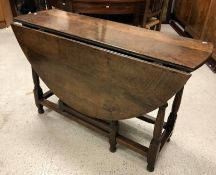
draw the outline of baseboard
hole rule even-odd
[[[211,57],[207,62],[206,64],[215,74],[216,72],[216,60]]]

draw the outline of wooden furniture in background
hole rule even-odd
[[[9,1],[7,0],[0,0],[0,28],[8,27],[11,23],[12,21],[12,14]]]
[[[176,0],[176,3],[173,5],[175,5],[174,10],[175,17],[179,20],[181,24],[185,25],[189,22],[188,21],[190,14],[192,5],[192,1],[194,0]]]
[[[117,14],[121,15],[126,14],[133,14],[134,16],[134,20],[133,25],[144,27],[148,29],[155,29],[159,31],[161,27],[163,12],[166,7],[167,3],[166,4],[167,0],[49,0],[48,2],[49,6],[52,6],[66,11],[84,14],[99,14],[112,15]]]
[[[146,0],[100,0],[90,0],[92,1],[86,0],[74,0],[73,3],[72,8],[72,12],[84,14],[98,14],[113,15],[117,14],[119,15],[128,14],[132,14],[134,15],[133,24],[137,26],[140,25],[140,18],[144,11],[145,3]]]
[[[162,21],[167,21],[170,15],[171,3],[172,0],[165,0],[164,5],[161,6],[164,0],[31,0],[33,1],[25,0],[10,0],[11,5],[13,14],[14,17],[19,15],[42,10],[49,9],[53,7],[66,11],[90,15],[96,15],[100,18],[105,18],[107,19],[143,27],[150,29],[154,29],[155,25],[155,29],[159,30]],[[161,12],[161,8],[163,9]]]
[[[180,105],[184,86],[193,71],[200,67],[208,58],[211,54],[213,48],[212,44],[176,36],[171,36],[137,27],[62,11],[55,9],[17,17],[14,19],[23,25],[12,24],[12,28],[22,49],[32,66],[32,72],[34,84],[34,92],[36,105],[39,113],[44,113],[43,106],[45,106],[107,136],[109,140],[111,152],[115,152],[117,143],[121,144],[143,155],[147,155],[148,170],[153,172],[159,152],[170,138],[172,134]],[[119,134],[118,127],[121,120],[135,117],[154,124],[153,137],[149,147],[144,146]],[[175,96],[171,112],[166,123],[164,122],[165,112],[167,105],[167,101],[174,96]],[[39,81],[39,76],[51,90],[43,94]],[[56,104],[46,99],[55,94],[59,99],[59,104]],[[145,114],[158,108],[157,118],[153,118]]]
[[[215,47],[214,50],[213,54],[207,65],[216,73],[216,0],[212,0],[214,1],[211,1],[211,5],[210,5],[208,14],[205,25],[204,31],[201,38],[202,39],[206,41],[209,41],[213,43]]]
[[[146,0],[146,5],[143,17],[143,22],[142,26],[145,28],[149,29],[153,29],[159,31],[161,30],[161,25],[162,21],[163,13],[167,0]]]
[[[31,13],[33,13],[37,11],[45,10],[46,8],[46,0],[9,0],[11,5],[11,9],[14,17],[18,16],[19,15]]]
[[[17,9],[16,5],[15,0],[9,0],[12,14],[13,17],[16,17],[17,15]]]
[[[92,14],[97,15],[121,15],[130,14],[134,15],[133,24],[137,26],[140,25],[141,19],[139,18],[143,16],[145,4],[146,0],[49,0],[48,2],[49,6],[53,6],[59,9],[65,10],[65,11],[83,14],[92,15]]]
[[[183,31],[181,32],[180,33],[186,36],[189,34],[190,37],[203,40],[212,42],[215,46],[216,49],[216,1],[216,0],[175,0],[174,16],[174,20],[175,20],[179,21],[182,26]],[[216,71],[216,50],[215,48],[212,56],[207,64],[215,73]],[[177,29],[182,29],[177,26]],[[174,27],[176,28],[175,24]]]
[[[194,38],[199,39],[203,39],[203,36],[205,32],[206,24],[207,21],[209,16],[208,16],[210,5],[212,0],[204,0],[206,1],[200,0],[193,0],[192,3],[192,7],[190,13],[190,15],[188,21],[186,25],[186,32],[187,32]]]

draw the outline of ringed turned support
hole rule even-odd
[[[34,84],[34,88],[33,92],[34,92],[35,103],[38,109],[38,113],[40,114],[44,113],[43,105],[40,104],[40,101],[43,97],[43,92],[41,87],[40,86],[40,82],[38,74],[35,72],[33,68],[32,69],[32,76]]]
[[[165,113],[166,107],[167,109],[168,104],[166,102],[166,104],[159,108],[159,109],[156,120],[153,133],[153,137],[150,144],[148,153],[147,158],[147,164],[148,162],[147,168],[150,172],[154,171],[155,163],[157,159],[160,150],[161,142],[161,137],[163,128]]]
[[[170,141],[170,137],[172,136],[173,131],[177,117],[177,114],[179,110],[181,102],[184,89],[184,86],[175,96],[173,103],[171,112],[168,118],[166,126],[166,132],[170,133],[169,134],[169,137],[167,141],[169,142]]]
[[[119,124],[118,126],[118,121],[111,121],[110,124],[110,133],[109,138],[110,148],[110,152],[113,152],[113,154],[116,150],[116,146],[117,142],[116,139],[118,132]]]

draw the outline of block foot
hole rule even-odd
[[[43,114],[44,112],[44,111],[43,107],[39,108],[38,107],[38,112],[39,114]]]
[[[110,149],[110,152],[115,153],[116,151],[116,147],[110,147],[109,151]]]
[[[149,172],[153,172],[154,171],[154,167],[149,165],[147,165],[147,169]]]

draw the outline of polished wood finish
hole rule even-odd
[[[182,23],[180,24],[186,25],[188,22],[190,16],[192,5],[193,0],[175,0],[175,4],[174,11],[175,17]]]
[[[63,12],[53,10],[46,12],[41,12],[35,15],[28,15],[16,18],[21,24],[13,24],[12,27],[18,41],[22,49],[32,66],[32,74],[34,85],[34,93],[36,105],[39,113],[44,113],[43,105],[86,126],[103,134],[109,138],[110,148],[110,152],[115,152],[117,143],[122,144],[142,155],[147,155],[148,170],[153,171],[160,151],[163,147],[165,143],[169,141],[173,131],[181,101],[184,86],[191,75],[190,73],[204,63],[211,54],[213,48],[211,44],[198,41],[165,35],[160,33],[138,28],[111,22]],[[119,134],[119,120],[136,117],[140,119],[154,124],[153,136],[149,148],[138,143]],[[175,96],[171,112],[166,123],[164,121],[167,102],[174,94]],[[102,26],[103,32],[103,36],[93,35],[94,26],[91,26],[92,23],[97,26]],[[148,34],[157,34],[158,48],[152,55],[150,48],[154,46],[156,39]],[[43,94],[40,84],[40,77],[48,87],[51,90]],[[139,44],[139,40],[136,34],[146,43],[142,46],[144,51],[139,48],[133,47],[134,43]],[[156,119],[142,114],[145,114],[159,108]],[[57,105],[47,99],[54,94],[59,98],[59,104]],[[58,23],[55,19],[61,19],[57,16],[66,18]],[[172,49],[180,52],[174,54]],[[55,17],[53,22],[50,13]],[[186,60],[186,56],[189,57],[191,61]],[[124,45],[125,41],[132,42]],[[120,34],[124,31],[124,37]],[[144,50],[145,46],[150,50]],[[196,55],[197,59],[191,59]],[[116,28],[115,33],[111,30]],[[83,26],[80,28],[75,26]],[[167,57],[165,60],[165,53]]]
[[[184,31],[179,33],[182,35],[199,39],[213,43],[216,49],[216,40],[216,21],[215,17],[216,13],[215,11],[216,5],[216,0],[208,0],[204,1],[200,0],[177,0],[175,1],[174,16],[174,20],[181,23],[183,26],[182,28],[178,27],[180,25],[175,25],[176,22],[172,22],[173,26],[178,30],[176,31]],[[216,69],[216,50],[215,48],[213,54],[212,56],[207,63],[207,64],[215,73]]]
[[[8,0],[1,0],[0,3],[0,28],[8,27],[12,21],[12,13],[10,8],[10,4]]]
[[[33,67],[39,74],[48,87],[62,100],[71,107],[89,116],[111,120],[119,120],[139,116],[155,109],[163,104],[175,94],[187,81],[190,76],[189,74],[166,68],[156,64],[152,64],[145,61],[135,59],[125,55],[121,55],[117,53],[113,53],[107,50],[80,43],[72,40],[67,40],[63,38],[23,27],[12,26],[17,38],[23,50]],[[48,47],[43,47],[50,44],[57,49],[51,49]],[[136,71],[130,68],[132,65],[136,67]],[[155,93],[150,93],[153,87]],[[58,51],[68,50],[66,53]],[[58,76],[59,82],[55,81]],[[68,64],[61,64],[66,61]],[[169,89],[168,84],[172,84]],[[46,71],[49,66],[49,72]],[[127,109],[127,113],[123,112]]]
[[[196,39],[202,38],[204,30],[203,29],[205,28],[207,16],[208,16],[209,8],[212,0],[204,0],[206,1],[200,0],[193,0],[192,7],[190,14],[189,20],[186,26],[186,31],[192,35],[194,39],[195,38],[198,38]]]
[[[106,15],[112,15],[116,14],[120,15],[127,14],[133,14],[134,16],[133,24],[137,26],[140,25],[140,17],[142,17],[144,12],[144,8],[146,0],[49,0],[48,3],[50,7],[54,7],[63,10],[71,12],[83,14]]]
[[[73,12],[79,13],[90,14],[133,14],[140,15],[140,13],[144,8],[145,4],[145,0],[96,0],[98,1],[92,0],[74,0],[72,8]]]
[[[204,63],[203,57],[208,58],[210,55],[212,48],[212,43],[203,43],[201,41],[164,34],[157,32],[146,30],[132,26],[117,23],[110,21],[89,17],[57,10],[49,10],[47,11],[40,12],[35,15],[33,14],[16,17],[15,21],[21,22],[30,26],[42,29],[78,40],[83,41],[105,48],[114,50],[120,52],[127,52],[127,54],[141,58],[145,60],[154,61],[156,60],[162,64],[173,66],[189,71],[194,70]]]
[[[15,17],[22,14],[35,13],[37,11],[45,9],[45,0],[7,0],[10,1],[11,9],[13,16],[14,17]]]

